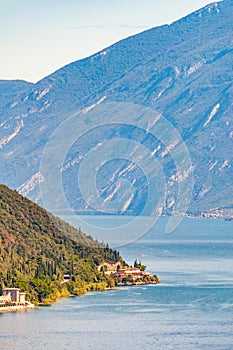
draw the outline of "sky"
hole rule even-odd
[[[69,63],[91,55],[122,39],[156,26],[171,23],[200,8],[212,2],[211,0],[19,0],[0,0],[0,45],[1,49],[0,60],[0,79],[20,79],[35,82],[43,78],[63,66]]]

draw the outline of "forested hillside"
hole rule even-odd
[[[89,289],[104,289],[107,285],[111,285],[112,281],[103,273],[98,271],[97,266],[104,261],[114,263],[121,260],[118,252],[102,244],[100,244],[80,231],[78,231],[62,221],[52,216],[43,209],[26,198],[20,195],[15,191],[9,190],[5,185],[0,185],[0,281],[1,287],[18,287],[27,292],[27,298],[35,303],[42,302],[50,302],[56,299],[56,297],[74,294],[76,295],[85,293]],[[70,275],[70,281],[63,283],[65,274]]]

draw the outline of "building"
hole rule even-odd
[[[22,292],[21,293],[19,288],[6,288],[3,290],[3,294],[4,295],[0,296],[0,304],[11,304],[20,305],[24,305],[27,303],[25,299],[26,297],[26,293]]]
[[[138,279],[144,279],[146,277],[150,277],[150,273],[142,271],[138,268],[126,268],[124,269],[118,269],[118,271],[114,273],[113,277],[119,278],[121,279],[125,278]]]
[[[3,296],[10,296],[10,300],[13,304],[14,303],[18,304],[20,300],[20,289],[18,288],[5,288],[3,291]]]
[[[19,299],[19,303],[22,304],[26,304],[26,293],[20,292]]]
[[[10,295],[4,295],[0,296],[0,306],[2,304],[6,304],[11,302],[11,298]]]
[[[64,275],[64,282],[69,282],[71,278],[70,274],[68,273]]]

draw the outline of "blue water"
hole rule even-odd
[[[233,222],[226,222],[222,220],[196,220],[186,219],[172,235],[165,235],[163,221],[147,234],[133,243],[119,248],[122,255],[131,263],[137,258],[147,265],[147,269],[161,278],[161,285],[133,287],[123,287],[113,291],[99,292],[93,292],[81,297],[61,299],[51,307],[41,308],[36,310],[7,314],[0,314],[0,349],[20,350],[39,349],[57,350],[76,349],[84,350],[91,349],[101,350],[106,349],[139,350],[156,349],[164,350],[185,349],[218,349],[231,350],[233,342]]]

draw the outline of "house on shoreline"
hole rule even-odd
[[[6,288],[3,290],[3,294],[4,295],[0,296],[0,304],[4,304],[5,303],[10,304],[8,303],[13,303],[16,305],[24,305],[26,301],[25,299],[26,297],[26,293],[22,292],[21,293],[19,288]]]
[[[121,279],[130,277],[133,279],[142,279],[146,277],[150,277],[152,275],[148,272],[146,272],[139,269],[141,268],[137,268],[129,267],[130,268],[119,269],[114,273],[113,277],[119,278]]]
[[[116,271],[113,275],[113,278],[117,281],[116,285],[131,285],[150,284],[156,284],[160,282],[157,276],[156,275],[152,276],[149,272],[144,271],[139,268],[133,267],[130,267],[126,268],[121,268]]]
[[[6,311],[10,310],[8,311],[19,309],[33,308],[35,304],[29,303],[31,302],[26,301],[26,293],[22,292],[21,293],[19,288],[4,288],[3,290],[3,294],[0,298],[0,310]]]
[[[149,284],[156,284],[161,282],[157,276],[145,271],[146,266],[142,265],[138,263],[139,266],[129,267],[123,266],[118,262],[114,264],[110,264],[105,262],[98,266],[98,270],[103,272],[107,275],[108,275],[115,280],[115,285],[118,286],[140,285]]]

